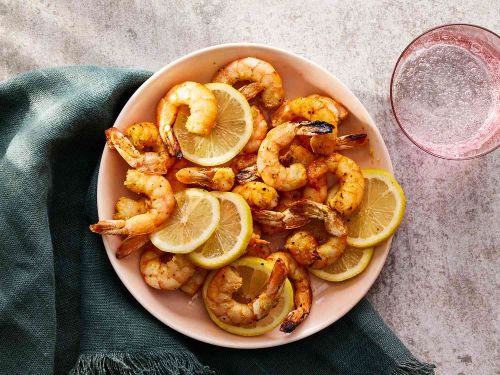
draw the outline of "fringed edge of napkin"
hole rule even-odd
[[[202,365],[193,354],[187,352],[183,353],[173,354],[166,351],[157,350],[153,351],[131,352],[107,352],[89,353],[81,354],[70,373],[72,375],[101,374],[120,374],[118,375],[143,373],[152,374],[187,375],[212,375],[216,373],[209,366]]]
[[[412,360],[399,364],[393,370],[390,375],[434,375],[434,371],[435,365],[423,362],[421,362],[416,359],[412,359]]]

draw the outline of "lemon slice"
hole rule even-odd
[[[219,268],[232,262],[244,253],[253,232],[253,227],[251,211],[246,201],[238,194],[230,192],[211,192],[212,196],[218,200],[220,205],[220,221],[218,227],[207,241],[196,250],[189,254],[190,260],[201,267],[209,269]]]
[[[205,85],[212,91],[216,98],[218,111],[215,125],[208,136],[201,136],[188,132],[185,126],[186,120],[189,113],[187,107],[182,107],[177,116],[174,126],[174,133],[178,140],[183,154],[185,158],[197,164],[204,166],[213,166],[222,164],[229,161],[241,151],[249,140],[253,130],[253,121],[250,107],[244,96],[237,90],[227,84],[219,83],[210,83]]]
[[[262,319],[246,326],[235,326],[224,322],[214,315],[207,305],[207,291],[210,284],[217,271],[215,270],[210,273],[205,282],[203,288],[202,293],[206,308],[209,315],[213,322],[222,329],[233,334],[243,336],[256,336],[261,335],[272,330],[276,327],[283,321],[294,306],[293,295],[293,289],[288,279],[286,280],[279,300],[276,306],[272,308],[268,315]],[[272,270],[273,262],[254,257],[243,257],[230,265],[236,268],[243,280],[243,285],[233,297],[241,302],[247,302],[254,298],[263,290]]]
[[[400,224],[404,216],[406,200],[404,192],[398,183],[389,172],[379,169],[367,169],[362,171],[365,181],[365,189],[364,196],[359,208],[352,216],[347,219],[348,234],[347,243],[354,247],[363,248],[375,246],[390,237],[396,230]]]
[[[321,269],[309,269],[311,273],[319,278],[329,281],[338,282],[349,279],[359,274],[364,271],[372,259],[373,251],[373,247],[361,249],[352,247],[347,247],[341,258],[331,265]]]
[[[207,191],[201,189],[191,188],[179,192],[175,194],[175,199],[177,204],[173,213],[166,223],[159,229],[151,234],[150,238],[153,244],[161,250],[173,253],[188,253],[196,249],[208,239],[215,232],[220,220],[220,206],[217,198]]]

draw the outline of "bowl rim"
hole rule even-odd
[[[393,91],[393,86],[394,84],[396,71],[406,51],[417,41],[422,37],[436,30],[452,26],[464,26],[479,29],[493,35],[500,39],[500,36],[494,32],[484,27],[477,25],[465,23],[450,23],[441,25],[428,29],[412,39],[400,54],[393,69],[390,82],[390,98],[392,113],[399,127],[410,141],[421,150],[429,154],[442,159],[456,161],[470,160],[481,157],[494,151],[500,146],[500,143],[494,147],[490,149],[473,156],[459,157],[449,157],[441,155],[426,149],[426,148],[418,143],[405,129],[398,117],[394,102]]]
[[[206,336],[182,327],[170,325],[164,320],[158,312],[145,307],[133,286],[114,265],[115,257],[111,250],[112,247],[108,240],[108,236],[102,236],[103,243],[109,260],[116,274],[125,287],[146,311],[168,327],[193,339],[216,346],[237,349],[258,349],[285,345],[308,337],[326,328],[340,319],[356,306],[359,302],[369,291],[379,276],[390,252],[393,236],[380,245],[387,246],[387,250],[379,250],[384,252],[382,260],[372,279],[368,281],[359,294],[353,299],[351,304],[347,304],[341,308],[336,318],[329,320],[317,325],[306,334],[297,334],[287,337],[286,341],[270,341],[263,344],[242,341],[228,342],[224,338]],[[369,112],[354,93],[333,74],[325,68],[310,60],[287,50],[258,43],[224,43],[196,50],[173,60],[158,70],[141,85],[127,101],[114,122],[113,126],[119,123],[139,96],[146,90],[150,83],[162,75],[174,65],[202,54],[215,50],[237,48],[256,48],[290,56],[311,65],[325,74],[333,78],[343,90],[348,93],[364,113],[372,130],[380,135],[382,152],[386,157],[388,166],[387,170],[394,175],[392,162],[387,147],[379,130]],[[107,198],[103,196],[103,190],[99,188],[103,180],[102,172],[105,159],[101,157],[97,185],[97,207],[100,220],[99,207],[104,207]]]

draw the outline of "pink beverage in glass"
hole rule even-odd
[[[416,38],[404,51],[397,62],[391,81],[391,102],[394,114],[399,125],[412,142],[425,151],[437,156],[449,159],[467,159],[483,155],[497,148],[500,143],[500,37],[492,32],[478,26],[458,24],[442,26],[431,30]]]

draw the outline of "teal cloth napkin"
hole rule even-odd
[[[100,237],[89,232],[88,225],[96,221],[96,183],[98,162],[105,142],[103,130],[110,127],[128,98],[151,73],[137,70],[77,66],[29,72],[0,83],[0,374],[37,374],[60,373],[85,374],[308,374],[434,374],[433,365],[419,362],[393,334],[366,300],[361,301],[349,314],[328,328],[306,339],[280,347],[260,350],[240,350],[220,348],[195,341],[174,331],[161,323],[140,306],[119,281],[108,260]]]

